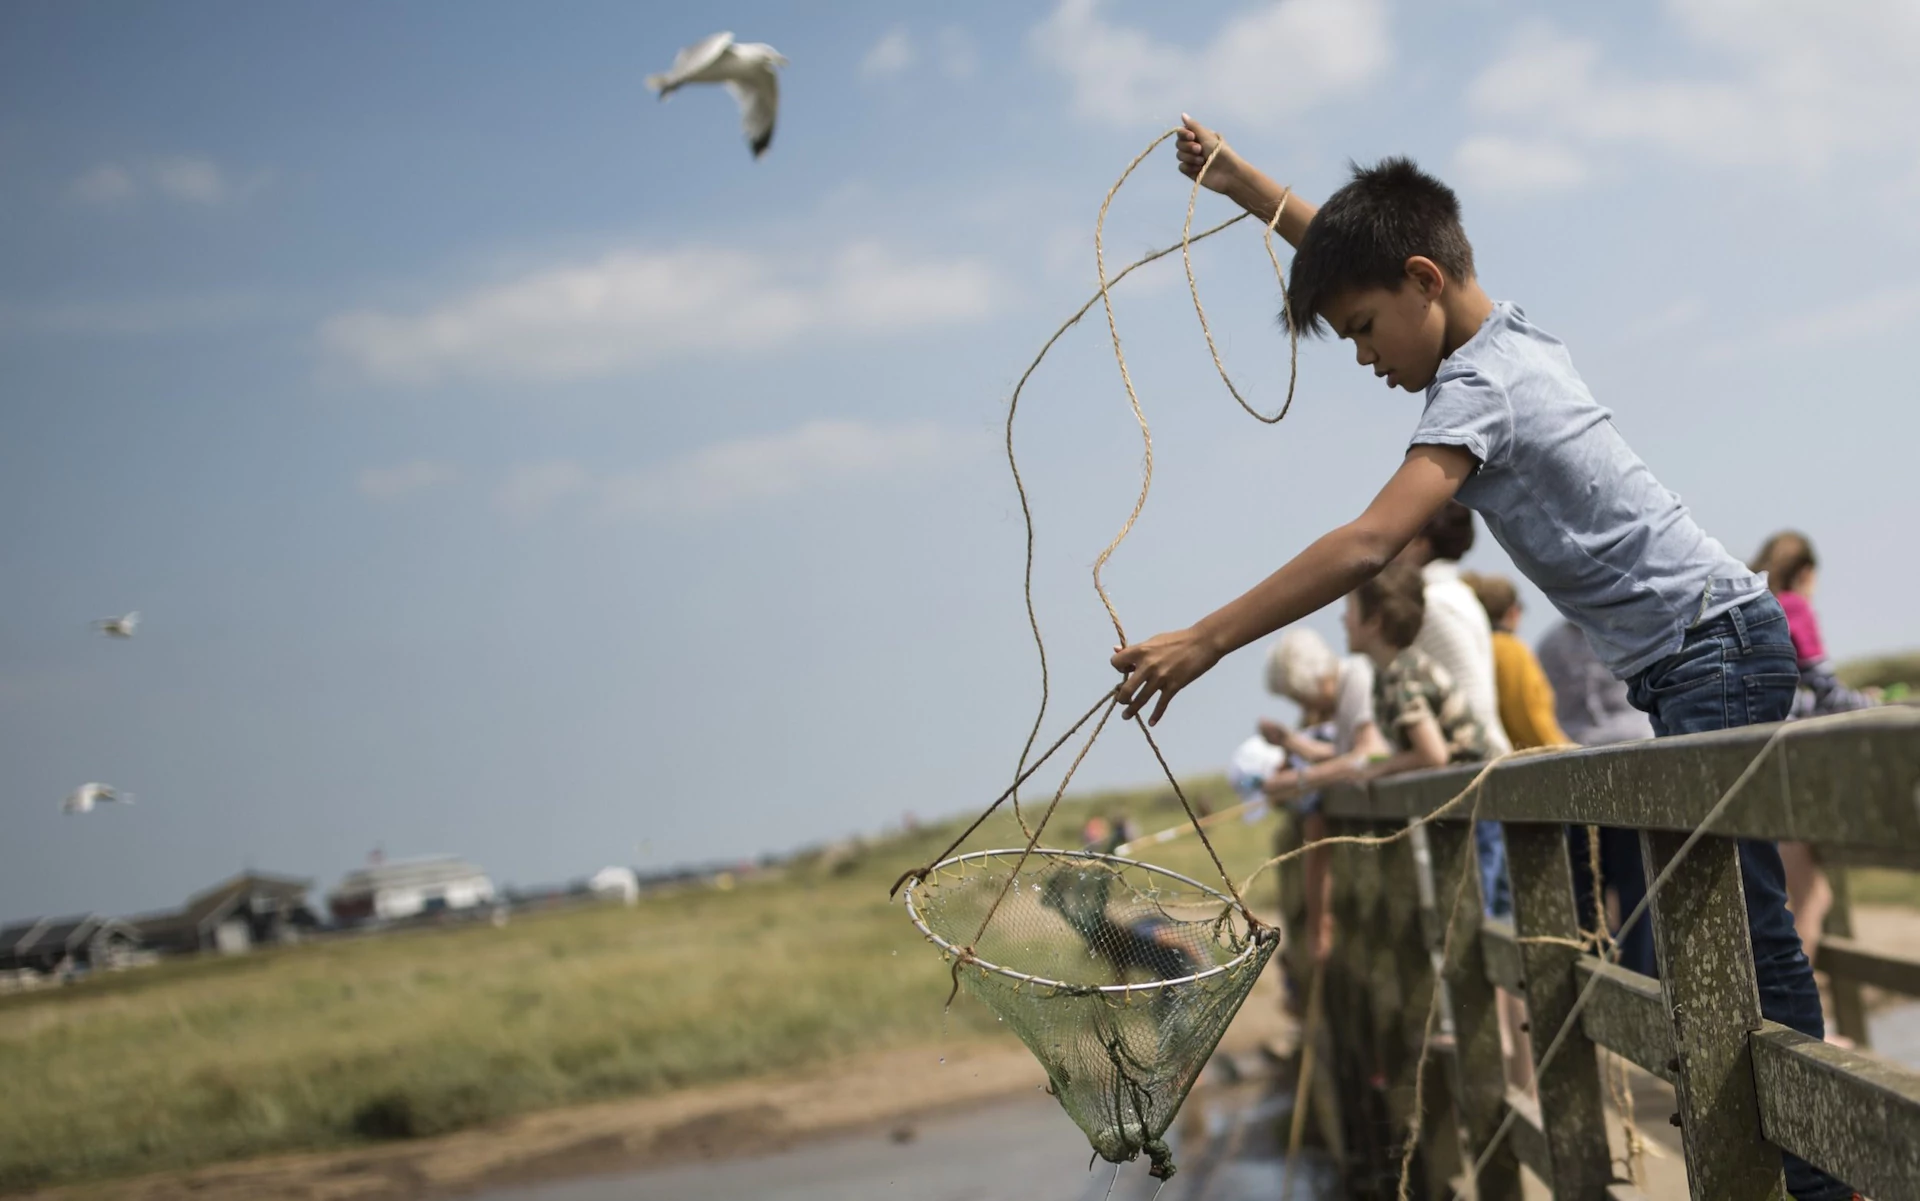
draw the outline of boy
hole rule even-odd
[[[1631,450],[1578,376],[1563,345],[1480,288],[1453,192],[1402,158],[1356,173],[1321,209],[1290,197],[1276,228],[1297,249],[1285,317],[1292,328],[1312,334],[1330,327],[1387,386],[1425,393],[1425,403],[1401,465],[1362,516],[1318,540],[1265,580],[1196,624],[1118,650],[1111,661],[1126,676],[1116,691],[1131,718],[1149,704],[1156,722],[1174,696],[1226,654],[1332,603],[1378,573],[1451,498],[1476,510],[1515,563],[1584,634],[1661,736],[1783,720],[1799,679],[1785,617],[1763,581],[1712,539]],[[1781,861],[1774,844],[1742,841],[1739,850],[1762,1013],[1818,1039],[1824,1035],[1818,993],[1787,909]],[[1265,221],[1288,192],[1223,147],[1204,181]],[[1789,1191],[1804,1201],[1846,1198],[1851,1190],[1791,1155],[1783,1154]],[[1176,145],[1182,171],[1192,177],[1221,139],[1187,117]]]
[[[1360,772],[1361,779],[1375,779],[1405,772],[1484,761],[1496,754],[1486,729],[1475,716],[1465,690],[1459,687],[1449,672],[1416,644],[1424,627],[1433,624],[1425,606],[1431,589],[1419,567],[1401,560],[1365,581],[1347,599],[1345,623],[1350,649],[1371,661],[1375,670],[1373,705],[1376,722],[1394,752]],[[1505,849],[1496,822],[1476,822],[1474,827],[1485,910],[1490,917],[1512,920],[1511,890],[1505,867]],[[1517,998],[1501,991],[1499,1009],[1503,1053],[1509,1084],[1524,1092],[1532,1088],[1531,1051],[1521,1032],[1526,1031],[1524,1008]]]
[[[1426,586],[1418,568],[1399,561],[1361,583],[1348,598],[1344,618],[1350,650],[1369,659],[1375,668],[1373,702],[1375,723],[1390,745],[1390,754],[1348,777],[1363,780],[1456,764],[1483,762],[1495,754],[1486,729],[1475,716],[1466,695],[1449,672],[1415,644],[1426,617]],[[1504,852],[1495,823],[1480,822],[1475,831],[1487,914],[1504,919],[1511,916],[1511,894],[1505,871]]]

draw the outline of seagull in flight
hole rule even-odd
[[[67,813],[87,813],[92,811],[98,803],[106,802],[133,803],[133,794],[120,792],[107,785],[99,783],[87,783],[78,788],[63,801],[62,810]]]
[[[133,637],[140,618],[139,611],[133,611],[122,616],[106,618],[94,623],[96,627],[107,636],[126,639]]]
[[[790,61],[769,45],[757,43],[736,43],[731,32],[719,32],[679,51],[669,71],[647,77],[646,84],[658,92],[660,100],[687,83],[724,83],[739,104],[746,139],[756,160],[767,150],[772,138],[778,102],[778,81],[776,70]]]

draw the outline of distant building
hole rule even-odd
[[[617,899],[628,905],[636,904],[639,893],[639,884],[636,874],[631,868],[620,866],[609,866],[600,870],[587,880],[587,890],[596,897],[609,900]]]
[[[319,918],[306,899],[313,883],[308,880],[248,871],[193,896],[177,911],[129,918],[147,948],[166,954],[216,951],[229,954],[244,952],[257,945],[293,942],[319,926]]]
[[[457,857],[435,857],[377,863],[348,874],[326,900],[335,921],[343,925],[398,920],[441,911],[469,909],[491,903],[496,895],[492,882],[477,866]]]
[[[0,928],[0,972],[28,970],[45,974],[67,971],[100,970],[118,966],[136,957],[139,949],[139,932],[126,921],[94,914],[38,919]]]

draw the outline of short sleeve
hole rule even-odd
[[[1384,731],[1392,731],[1396,743],[1405,743],[1399,732],[1427,717],[1437,717],[1427,694],[1431,686],[1423,671],[1418,670],[1403,656],[1380,673],[1376,686],[1376,719]]]
[[[1429,388],[1427,403],[1408,445],[1443,445],[1460,447],[1472,453],[1484,468],[1503,464],[1512,442],[1513,419],[1511,405],[1504,388],[1472,368],[1457,368],[1450,371],[1443,367],[1442,373]]]
[[[1821,661],[1826,657],[1817,622],[1810,604],[1804,596],[1797,593],[1788,592],[1777,595],[1786,616],[1791,640],[1795,648],[1797,658],[1803,664]]]
[[[1413,686],[1410,680],[1400,693],[1393,717],[1393,724],[1396,729],[1403,729],[1430,717],[1438,719],[1424,689]]]

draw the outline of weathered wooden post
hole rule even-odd
[[[1681,861],[1651,905],[1663,994],[1675,1048],[1673,1068],[1690,1194],[1697,1201],[1731,1198],[1786,1201],[1779,1151],[1762,1134],[1750,1036],[1762,1024],[1736,841],[1707,835]],[[1688,836],[1675,832],[1642,831],[1642,852],[1650,885],[1673,858]]]
[[[1869,1048],[1870,1043],[1861,984],[1851,977],[1828,973],[1837,1032],[1861,1049]],[[1826,871],[1832,892],[1832,903],[1823,923],[1823,934],[1849,939],[1853,938],[1848,871],[1844,861],[1828,864]]]
[[[1581,984],[1573,967],[1584,952],[1559,940],[1578,940],[1579,930],[1565,827],[1558,824],[1508,823],[1505,829],[1532,1044],[1536,1064],[1569,1016]],[[1575,1022],[1552,1063],[1538,1071],[1537,1090],[1552,1170],[1555,1201],[1604,1201],[1612,1173],[1596,1049]]]
[[[1383,884],[1377,851],[1343,844],[1333,848],[1333,913],[1336,927],[1334,945],[1325,968],[1325,1017],[1334,1052],[1330,1066],[1337,1087],[1346,1149],[1343,1166],[1348,1192],[1356,1198],[1390,1198],[1395,1191],[1397,1156],[1387,1104],[1380,1032],[1397,1026],[1382,1024],[1384,1012],[1394,1004],[1381,989],[1397,995],[1398,983],[1381,980],[1377,969],[1384,937],[1381,915]],[[1375,832],[1371,822],[1338,819],[1328,824],[1332,835],[1365,835]]]
[[[1441,974],[1450,1000],[1455,1032],[1455,1062],[1453,1076],[1458,1092],[1456,1099],[1468,1158],[1477,1159],[1488,1145],[1503,1116],[1505,1084],[1494,986],[1489,982],[1480,935],[1483,907],[1472,827],[1466,822],[1439,822],[1427,827],[1436,889],[1436,905],[1448,951]],[[1480,1174],[1476,1185],[1478,1201],[1517,1201],[1521,1196],[1519,1168],[1511,1140],[1504,1139]]]
[[[1435,977],[1412,842],[1404,839],[1379,851],[1386,888],[1384,915],[1392,971],[1398,982],[1398,1027],[1390,1032],[1392,1054],[1388,1066],[1389,1095],[1397,1138],[1402,1146],[1413,1121],[1420,1122],[1413,1194],[1443,1199],[1450,1195],[1449,1181],[1460,1171],[1458,1120],[1452,1101],[1448,1056],[1427,1046],[1428,1014],[1434,1012],[1433,1034],[1439,1033]],[[1382,828],[1388,834],[1405,828],[1403,823]],[[1424,1073],[1419,1065],[1423,1048],[1428,1050]]]

